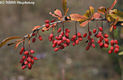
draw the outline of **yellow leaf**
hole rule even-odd
[[[0,44],[0,48],[5,45],[8,41],[15,39],[20,39],[22,37],[14,36],[13,37],[9,37],[3,40]]]
[[[119,53],[120,56],[123,55],[123,51]]]

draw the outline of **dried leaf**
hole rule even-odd
[[[79,21],[86,20],[88,18],[79,14],[70,14],[71,20],[75,21]]]
[[[36,26],[31,30],[33,31],[41,27],[42,26]]]
[[[3,40],[0,44],[0,48],[5,45],[8,41],[15,39],[20,39],[22,37],[14,36],[13,37],[9,37]]]
[[[65,13],[67,9],[67,0],[62,0],[62,5],[64,12]]]
[[[83,22],[79,25],[82,27],[85,27],[90,21],[91,20],[88,20]]]
[[[114,0],[114,1],[110,8],[109,9],[109,10],[113,9],[116,4],[118,0]]]

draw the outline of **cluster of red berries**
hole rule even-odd
[[[37,35],[38,34],[38,40],[39,39],[41,41],[43,39],[41,35],[40,35],[37,33],[33,33],[32,34],[33,39],[32,37],[32,43],[36,42],[36,39]]]
[[[56,36],[52,35],[54,34],[52,32],[49,37],[49,41],[52,41],[52,47],[53,47],[55,52],[61,49],[63,49],[68,46],[69,46],[70,42],[69,35],[70,31],[67,27],[64,32],[64,29],[62,32],[62,28],[59,28],[57,31],[58,35]]]
[[[74,46],[79,44],[79,42],[83,40],[82,37],[81,33],[79,31],[78,33],[72,36],[71,41],[73,41],[72,45]]]
[[[28,69],[31,69],[33,64],[34,64],[34,60],[38,60],[38,58],[33,56],[33,54],[36,52],[34,50],[26,51],[25,50],[24,46],[23,48],[22,46],[20,53],[20,55],[23,55],[20,61],[20,62],[22,65],[22,67],[20,68],[24,69],[28,67]]]
[[[90,30],[88,33],[84,33],[83,36],[84,38],[88,37],[87,38],[86,44],[87,42],[88,44],[85,49],[88,50],[89,50],[91,46],[94,48],[95,48],[94,39],[92,37],[92,32]]]
[[[116,40],[111,40],[110,42],[111,46],[109,51],[108,52],[110,55],[114,50],[114,53],[118,53],[119,49],[118,41]]]

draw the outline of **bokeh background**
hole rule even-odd
[[[5,46],[1,48],[0,49],[0,80],[122,80],[121,77],[121,67],[119,61],[119,57],[114,55],[108,55],[107,51],[101,49],[97,47],[96,49],[90,49],[89,51],[85,51],[85,48],[86,44],[82,43],[78,46],[72,47],[72,45],[62,51],[60,51],[56,53],[54,52],[50,42],[48,40],[48,35],[52,32],[50,31],[43,33],[40,34],[43,36],[43,41],[38,41],[30,46],[36,51],[36,56],[40,57],[40,60],[36,61],[34,66],[33,66],[32,70],[21,70],[21,64],[19,64],[19,61],[21,57],[19,54],[20,46],[18,49],[14,50],[14,46],[12,47]],[[31,31],[34,26],[44,24],[44,20],[49,19],[51,20],[53,18],[48,14],[50,11],[54,11],[57,8],[62,10],[62,7],[61,0],[29,0],[35,2],[35,5],[0,5],[0,41],[1,41],[5,38],[11,36],[22,36],[26,34],[31,32]],[[113,0],[68,0],[68,4],[69,10],[68,14],[73,13],[78,13],[83,14],[87,10],[90,5],[94,6],[96,10],[99,6],[103,6],[108,7],[113,3]],[[119,10],[123,10],[123,0],[118,0],[118,3],[115,8],[118,8]],[[65,26],[70,28],[72,32],[71,31],[71,35],[75,33],[73,27],[74,23],[69,23]],[[78,31],[82,33],[83,33],[87,30],[85,26],[85,28],[80,28],[78,24]],[[109,32],[108,31],[108,25],[104,23],[105,27],[105,31]],[[122,40],[122,36],[116,38],[119,38],[120,44],[123,44]],[[95,23],[92,23],[91,27],[95,27]],[[121,35],[120,31],[117,31],[119,36],[119,34]]]

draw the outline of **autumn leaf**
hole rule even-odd
[[[79,21],[86,20],[88,18],[79,14],[70,14],[71,20],[75,21]]]
[[[101,17],[101,15],[100,14],[96,12],[96,14],[95,12],[92,18],[97,19]]]
[[[120,11],[116,9],[112,9],[114,10],[110,10],[109,14],[112,18],[116,19],[119,18],[118,22],[119,21],[123,21],[123,12]]]
[[[0,44],[0,48],[5,45],[5,44],[11,40],[16,39],[20,39],[22,37],[14,36],[13,37],[9,37],[3,40]]]
[[[67,8],[67,0],[62,0],[62,7],[64,11],[64,14],[66,12]]]
[[[62,18],[62,12],[58,9],[57,8],[54,12],[55,15],[61,18]]]
[[[91,20],[88,20],[83,22],[79,25],[82,27],[85,27],[90,21]]]
[[[98,8],[98,12],[104,15],[106,11],[106,8],[102,6]]]
[[[113,9],[116,4],[118,0],[114,0],[114,1],[110,8],[109,9],[109,10]]]
[[[34,31],[42,26],[36,26],[31,30]]]

